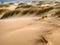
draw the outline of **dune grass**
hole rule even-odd
[[[2,18],[6,18],[11,16],[16,15],[20,13],[24,15],[26,14],[29,13],[29,14],[36,14],[36,15],[39,15],[49,11],[55,8],[54,7],[50,6],[47,7],[47,6],[46,7],[41,7],[41,5],[38,6],[37,4],[32,5],[34,4],[20,3],[20,4],[19,3],[15,10],[12,10],[12,11],[11,10],[10,11],[7,10],[8,12],[5,13]],[[3,4],[0,4],[1,7],[7,6],[8,7],[11,4],[11,5],[15,3],[8,3],[8,4],[5,4],[3,3]],[[0,14],[1,12],[4,12],[3,8],[2,10],[0,10]],[[46,16],[42,17],[43,18]],[[6,10],[5,10],[6,11]]]
[[[29,9],[29,13],[32,14],[38,11],[37,9],[39,8],[37,8],[33,7]]]
[[[17,5],[26,5],[27,3],[22,2]]]
[[[40,7],[33,7],[35,6],[31,7],[26,9],[27,8],[24,9],[23,7],[22,10],[23,9],[25,10],[21,13],[23,14],[27,14],[29,11],[29,14],[31,14],[35,13],[40,14],[48,11],[53,9],[53,7],[48,7],[44,8]],[[22,8],[19,8],[16,9],[21,9]]]
[[[59,2],[58,4],[54,6],[58,9],[60,9],[60,3]]]
[[[48,43],[48,39],[47,41],[45,37],[41,35],[39,39],[37,39],[35,43],[38,44],[42,45],[46,45]]]
[[[60,11],[58,11],[54,14],[56,15],[60,15]]]
[[[32,5],[25,4],[23,5],[18,5],[16,8],[16,9],[21,8],[25,9],[26,8],[30,8],[34,6]]]
[[[60,5],[57,5],[56,8],[59,9],[60,9]]]
[[[22,5],[21,8],[28,8],[32,7],[32,5]]]
[[[23,16],[24,15],[28,13],[29,11],[29,9],[26,9],[22,11]]]
[[[1,18],[1,19],[8,18],[8,17],[13,15],[14,13],[14,11],[9,11],[5,13]]]
[[[51,7],[47,7],[45,8],[46,7],[42,8],[38,11],[37,15],[38,13],[38,15],[51,10],[55,8]]]
[[[0,14],[4,13],[10,10],[8,9],[0,9]]]
[[[22,11],[20,9],[16,9],[15,11],[14,9],[14,14],[18,14]]]
[[[15,10],[11,11],[11,10],[7,12],[6,12],[1,19],[7,18],[12,16],[15,15],[19,14],[21,11],[19,10]]]
[[[11,2],[7,4],[12,5],[15,4]]]
[[[60,17],[60,10],[58,11],[53,15],[55,15],[59,17]]]
[[[7,4],[0,4],[0,7],[9,7],[11,5]]]

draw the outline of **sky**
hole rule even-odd
[[[31,0],[0,0],[1,1],[33,1]],[[60,0],[40,0],[43,1],[60,1]]]

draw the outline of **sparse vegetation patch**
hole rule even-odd
[[[7,4],[0,4],[0,7],[9,7],[11,5]]]
[[[47,8],[43,8],[39,10],[37,14],[39,14],[49,11],[53,9],[53,7],[45,7]]]
[[[9,11],[7,12],[3,15],[1,19],[7,18],[13,15],[14,13],[14,11]]]
[[[4,13],[5,12],[9,11],[9,9],[0,9],[0,14]]]
[[[29,12],[29,9],[25,9],[27,10],[23,10],[22,13],[23,14],[25,15],[26,14]]]
[[[58,11],[53,15],[55,15],[59,17],[60,17],[60,10]]]

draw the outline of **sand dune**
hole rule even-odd
[[[1,41],[0,45],[42,45],[40,42],[38,44],[37,41],[38,40],[42,37],[40,37],[41,35],[45,37],[47,39],[48,43],[45,45],[56,45],[60,45],[60,40],[59,42],[60,38],[59,39],[60,35],[60,20],[59,22],[60,19],[50,18],[49,18],[42,20],[36,21],[36,19],[34,19],[30,17],[31,18],[20,18],[12,19],[14,18],[10,19],[0,20],[0,30],[2,33],[1,32],[1,36],[0,40],[1,38],[0,42]],[[46,44],[44,42],[43,45],[44,45]],[[52,21],[52,19],[53,19],[53,20]],[[56,22],[58,23],[55,23]]]
[[[17,5],[18,7],[22,5],[18,5],[18,1],[16,4],[12,5],[9,7],[4,7],[13,11],[8,13],[4,15],[1,15],[0,18],[0,45],[60,45],[60,18],[57,18],[55,15],[56,11],[60,10],[55,8],[58,8],[54,6],[55,3],[53,4],[51,4],[45,7],[43,6],[42,8],[41,5],[33,3],[31,3],[31,4],[36,6],[34,10],[33,9],[34,6],[32,6],[32,10],[31,10],[28,11],[30,12],[31,11],[32,13],[31,15],[31,13],[27,13],[26,12],[27,10],[25,11],[26,15],[23,15],[21,11],[21,14],[19,10],[16,12]],[[26,3],[23,3],[22,7],[19,8],[22,8],[21,10],[23,10],[23,7],[24,9],[28,9],[27,6],[28,7],[30,6],[26,5],[27,7],[26,7],[24,7],[24,4]],[[38,11],[35,13],[34,14],[36,7],[37,9]],[[41,8],[41,10],[38,10],[39,9]],[[51,5],[53,6],[51,7],[50,8]],[[58,14],[60,14],[59,12]],[[44,3],[43,4],[44,6]],[[1,18],[2,17],[4,18]]]

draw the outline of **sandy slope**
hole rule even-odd
[[[6,30],[5,31],[11,30],[9,31],[14,30],[15,30],[23,27],[28,25],[29,24],[33,23],[35,20],[32,18],[26,18],[22,17],[24,18],[13,18],[2,20],[0,20],[0,26],[2,31]]]
[[[21,17],[20,16],[20,15],[15,16],[15,19],[14,17],[13,19],[14,16],[11,17],[13,18],[2,19],[4,20],[0,20],[0,45],[60,45],[60,19],[52,17],[50,17],[54,12],[55,14],[56,9],[54,9],[48,12],[43,13],[42,15],[45,15],[50,16],[44,19],[39,20],[40,17],[35,17],[34,18],[35,14],[28,14]],[[49,43],[45,43],[40,41],[37,41],[41,39],[40,35],[41,36],[45,36],[44,37],[48,42]],[[13,10],[19,5],[15,4],[13,6],[12,4],[9,8],[8,6],[7,9]],[[1,17],[0,16],[0,18],[1,18]],[[19,17],[19,18],[18,19],[18,17]]]
[[[60,45],[60,19],[53,18],[49,18],[42,20],[36,21],[36,18],[30,18],[32,17],[26,18],[28,17],[24,18],[19,18],[13,19],[15,18],[10,19],[0,20],[0,33],[1,31],[0,38],[0,45],[41,45],[40,41],[39,43],[35,42],[40,39],[40,35],[46,36],[44,37],[48,40],[48,44],[45,44],[47,45]],[[43,42],[43,45],[46,45],[44,44]]]

